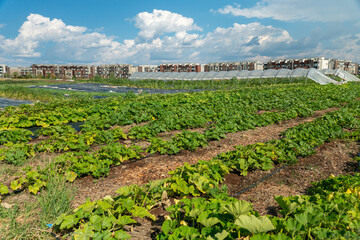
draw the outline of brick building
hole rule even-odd
[[[158,67],[158,72],[201,72],[201,65],[197,63],[178,63],[176,64],[160,64]]]
[[[70,79],[74,77],[79,78],[85,78],[87,79],[93,77],[95,74],[95,68],[94,66],[82,65],[41,65],[33,64],[31,67],[33,76],[37,76],[50,77],[57,78]]]
[[[101,65],[96,67],[96,75],[99,76],[103,78],[108,78],[112,76],[116,78],[127,78],[133,73],[138,71],[138,67],[134,67],[133,65],[127,64],[118,64],[114,65]]]
[[[335,59],[331,59],[329,62],[329,69],[340,69],[348,72],[352,74],[356,74],[359,75],[359,67],[357,63],[350,61]]]
[[[311,68],[315,68],[320,70],[329,68],[329,60],[324,58],[325,57],[320,57],[316,58],[310,58],[292,59],[288,59],[276,60],[268,61],[268,62],[264,64],[264,70],[273,69],[277,70],[278,69],[288,69],[292,70],[298,68],[304,68],[306,69]]]
[[[212,63],[204,64],[203,67],[203,71],[206,72],[217,71],[215,72],[222,71],[234,71],[251,70],[249,71],[256,70],[263,70],[263,63],[261,62],[256,61],[254,62],[226,62]]]
[[[39,64],[34,64],[30,67],[32,70],[33,76],[51,77],[56,77],[59,73],[59,69],[57,65],[46,65],[42,64],[38,65]]]
[[[138,70],[136,71],[141,72],[157,72],[158,70],[158,65],[140,65],[139,67],[138,65]]]
[[[58,77],[61,78],[65,78],[70,79],[74,77],[78,79],[83,78],[87,79],[91,78],[95,76],[95,68],[94,66],[84,65],[59,65],[59,72]]]

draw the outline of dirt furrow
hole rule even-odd
[[[322,116],[327,113],[338,110],[338,108],[330,108],[328,109],[314,112],[313,116],[306,118],[298,118],[259,128],[240,132],[227,134],[225,138],[219,141],[209,142],[209,146],[193,151],[183,151],[178,154],[173,156],[163,155],[153,155],[141,161],[117,167],[110,170],[109,176],[103,179],[94,180],[91,176],[80,179],[74,182],[77,189],[77,194],[73,202],[74,207],[85,202],[87,198],[94,200],[99,199],[107,195],[112,195],[119,188],[126,185],[135,184],[143,184],[149,181],[168,177],[168,172],[177,168],[185,163],[194,164],[199,160],[209,160],[223,152],[234,150],[234,146],[239,145],[247,145],[259,142],[265,142],[274,139],[279,138],[279,134],[289,128],[294,127],[300,124],[312,121]]]
[[[278,205],[273,197],[279,195],[283,196],[300,195],[306,194],[308,189],[312,186],[311,182],[319,181],[328,178],[332,174],[336,176],[343,174],[352,174],[358,169],[358,163],[352,158],[357,155],[359,151],[359,146],[356,142],[336,140],[323,145],[316,149],[316,153],[309,157],[305,158],[300,158],[298,162],[294,165],[288,166],[273,175],[269,178],[247,191],[236,197],[253,203],[253,208],[263,214],[268,214],[277,215]],[[229,188],[230,195],[237,193],[256,182],[275,170],[275,169],[266,172],[258,170],[251,172],[245,177],[232,173],[226,176],[224,184]]]

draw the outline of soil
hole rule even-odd
[[[294,119],[263,127],[241,132],[227,134],[225,139],[218,141],[210,142],[208,146],[192,152],[188,151],[183,151],[174,156],[162,155],[151,155],[143,160],[122,165],[111,169],[109,176],[104,179],[94,179],[90,176],[77,180],[73,185],[78,190],[73,203],[74,208],[85,202],[87,198],[94,200],[100,199],[108,195],[113,195],[116,190],[123,186],[133,184],[143,184],[150,181],[168,177],[168,172],[177,168],[185,163],[194,164],[200,160],[209,160],[223,152],[234,150],[234,146],[241,145],[247,145],[279,138],[281,133],[287,129],[303,123],[312,121],[329,112],[337,110],[337,107],[315,112],[312,117]],[[358,165],[352,158],[359,153],[359,146],[356,142],[336,140],[323,145],[316,149],[316,153],[307,158],[300,158],[297,164],[285,167],[254,187],[235,197],[252,202],[254,209],[261,214],[269,214],[277,216],[279,208],[273,197],[279,195],[285,196],[306,194],[312,182],[327,178],[332,174],[336,176],[342,174],[352,174],[357,171]],[[139,223],[126,230],[134,239],[153,239],[160,230],[165,216],[168,214],[161,205],[150,211],[157,217],[156,221],[152,222],[145,219],[136,219]],[[272,172],[276,171],[280,166],[276,166],[271,171],[262,171],[258,170],[251,172],[246,176],[240,176],[236,173],[231,173],[226,176],[224,183],[228,187],[230,196],[235,194],[250,186]],[[5,199],[8,204],[16,201],[25,202],[32,202],[32,195],[29,199],[29,194],[21,193]],[[162,137],[167,137],[177,132],[163,133]],[[201,129],[195,129],[192,131],[201,131]]]
[[[73,202],[73,208],[85,202],[87,198],[94,200],[100,199],[108,195],[113,195],[117,189],[126,185],[135,184],[143,184],[153,180],[162,179],[169,176],[167,173],[181,166],[186,162],[190,164],[194,164],[200,160],[209,160],[223,152],[234,150],[234,146],[253,144],[259,142],[265,142],[273,139],[280,138],[279,134],[287,129],[303,123],[312,121],[321,116],[329,112],[337,110],[337,107],[315,112],[312,117],[304,118],[299,118],[286,121],[276,124],[241,132],[227,134],[225,138],[219,141],[210,142],[208,146],[194,151],[183,151],[174,156],[164,155],[152,155],[143,160],[115,167],[111,169],[108,176],[104,179],[94,179],[90,176],[77,180],[74,185],[77,190],[77,194]]]
[[[357,143],[348,141],[333,141],[335,142],[326,143],[317,149],[315,154],[309,157],[299,159],[298,163],[294,165],[285,167],[254,187],[235,197],[252,203],[254,210],[258,211],[261,215],[267,214],[277,216],[282,216],[278,213],[279,207],[274,199],[275,196],[279,196],[302,195],[307,193],[307,191],[311,186],[311,182],[317,181],[328,178],[332,174],[336,176],[343,174],[352,174],[357,171],[358,165],[353,159],[359,151],[359,146]],[[161,229],[162,224],[165,220],[165,216],[169,214],[163,207],[159,206],[150,212],[155,215],[157,220],[153,222],[142,220],[138,224],[128,231],[133,239],[145,240],[154,239]],[[275,171],[281,167],[279,165],[270,171],[263,171],[259,170],[251,172],[245,177],[240,176],[236,173],[231,173],[226,176],[224,184],[227,185],[230,195],[236,194],[245,188],[252,185],[270,173]]]
[[[282,195],[280,196],[301,195],[306,194],[308,189],[312,186],[311,182],[319,181],[328,178],[332,174],[336,176],[341,175],[352,174],[358,170],[358,164],[352,159],[359,153],[359,146],[356,142],[342,141],[334,141],[325,144],[316,149],[316,153],[309,157],[305,158],[300,158],[296,164],[285,167],[264,181],[252,188],[236,197],[236,198],[248,201],[253,203],[253,207],[261,214],[266,214],[277,215],[278,206],[273,196]],[[230,195],[235,194],[250,186],[270,173],[269,171],[263,171],[257,170],[249,173],[246,177],[233,173],[226,176],[224,183],[228,187]],[[278,166],[270,171],[272,172],[281,166]]]

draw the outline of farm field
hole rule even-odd
[[[359,170],[360,108],[360,84],[350,83],[339,86],[295,83],[238,87],[229,81],[217,90],[168,94],[140,94],[100,95],[108,98],[96,99],[97,93],[82,95],[65,91],[25,88],[33,83],[19,84],[8,83],[0,86],[1,96],[42,102],[6,108],[0,112],[0,239],[254,239],[357,239],[360,234],[359,192],[360,178]]]

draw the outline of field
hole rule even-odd
[[[220,239],[360,239],[360,193],[359,154],[360,84],[352,83],[336,86],[300,82],[282,83],[270,81],[239,86],[237,81],[196,83],[186,82],[168,83],[152,81],[126,82],[108,80],[106,84],[123,85],[134,87],[169,89],[209,89],[204,91],[169,94],[102,93],[32,88],[25,86],[60,84],[55,81],[8,81],[0,83],[0,97],[28,100],[34,104],[6,108],[0,112],[0,239],[11,239]]]

